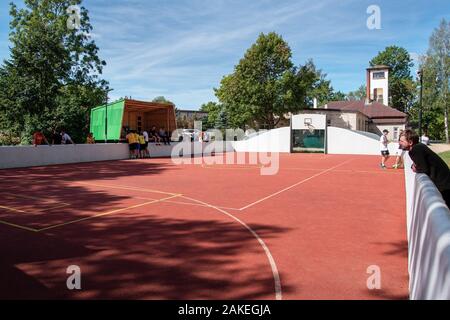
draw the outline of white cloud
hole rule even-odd
[[[410,52],[409,54],[411,59],[412,59],[414,64],[417,65],[420,63],[420,54],[419,54],[415,52]]]
[[[142,41],[134,41],[127,43],[121,42],[117,48],[107,48],[110,54],[109,65],[104,72],[110,73],[115,80],[130,80],[142,77],[145,73],[158,66],[164,66],[179,62],[187,57],[201,57],[212,58],[212,52],[217,49],[235,47],[236,41],[245,40],[251,37],[253,42],[259,32],[264,29],[268,30],[293,18],[308,14],[308,12],[324,8],[325,2],[306,9],[299,5],[282,8],[273,12],[264,12],[265,19],[261,20],[256,16],[246,16],[226,25],[213,23],[208,31],[194,26],[191,30],[175,31],[171,34],[163,37],[154,42],[144,36]]]
[[[261,31],[267,32],[290,21],[306,17],[312,12],[318,13],[327,6],[326,2],[305,6],[306,1],[302,3],[294,2],[287,6],[281,6],[276,9],[260,7],[254,13],[255,5],[241,5],[242,10],[233,12],[227,17],[228,5],[225,0],[217,5],[207,5],[202,1],[196,6],[177,7],[167,11],[151,12],[156,18],[149,22],[141,22],[145,16],[149,16],[149,10],[141,6],[131,8],[122,6],[106,8],[100,13],[93,11],[93,21],[98,20],[94,32],[100,35],[98,42],[108,63],[103,73],[113,87],[134,97],[152,98],[158,95],[173,96],[172,100],[179,100],[181,104],[193,105],[197,107],[202,103],[214,99],[213,87],[217,86],[224,75],[232,71],[233,66]],[[175,25],[187,23],[198,16],[203,17],[205,21],[192,25],[186,29],[180,29],[163,23],[168,20]],[[157,30],[164,30],[168,32],[157,37],[149,32],[143,32],[143,26],[153,27]],[[217,60],[219,56],[223,57],[239,51],[236,59],[225,61]],[[140,21],[139,24],[127,23],[124,17],[129,21]],[[226,19],[220,19],[221,12],[225,12]],[[150,91],[151,87],[159,89]]]
[[[372,57],[386,46],[398,43],[399,39],[410,39],[411,29],[404,29],[395,25],[399,19],[383,0],[380,4],[383,10],[383,30],[369,31],[366,25],[367,16],[365,4],[355,0],[340,2],[329,0],[324,1],[290,0],[280,1],[266,0],[252,1],[230,0],[197,0],[151,1],[132,0],[125,3],[112,0],[87,0],[86,5],[90,11],[94,29],[94,37],[101,49],[102,58],[109,62],[103,73],[117,91],[139,96],[152,98],[158,94],[179,99],[179,104],[191,106],[196,101],[206,102],[214,97],[212,88],[217,86],[223,75],[230,73],[260,32],[274,31],[282,35],[292,48],[294,63],[299,64],[311,57],[332,81],[335,88],[357,87],[364,78],[364,69]]]

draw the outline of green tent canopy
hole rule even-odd
[[[140,131],[149,130],[154,126],[158,129],[163,128],[171,133],[177,129],[176,125],[175,106],[171,104],[146,102],[128,99],[123,99],[106,105],[96,107],[91,110],[90,121],[90,131],[98,142],[103,140],[114,141],[123,140],[125,137],[123,128]],[[107,137],[105,137],[105,123],[107,123]]]

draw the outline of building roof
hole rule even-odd
[[[369,70],[375,70],[386,69],[390,69],[392,68],[386,65],[374,65],[376,66],[372,66],[366,69]]]
[[[331,108],[328,104],[328,108],[324,108],[326,107],[324,106],[317,108],[309,108],[299,111],[299,113],[307,113],[316,111],[319,112],[325,112],[323,111],[329,112],[331,111],[336,112],[342,112],[342,110],[337,108]],[[351,113],[360,113],[359,111],[355,110],[345,110],[346,112]]]
[[[167,109],[173,109],[176,107],[172,104],[166,103],[148,102],[124,98],[121,99],[108,103],[108,107],[121,103],[122,103],[126,106],[128,111],[143,112],[147,112],[156,110]],[[94,110],[105,108],[106,104],[104,104],[91,109]]]
[[[367,105],[366,106],[365,101],[336,101],[327,103],[328,109],[344,111],[358,111],[372,119],[390,119],[403,120],[405,123],[408,115],[395,109],[387,106],[378,102],[373,102]],[[320,108],[323,109],[323,107]]]
[[[176,109],[174,105],[169,103],[149,102],[142,101],[130,99],[124,99],[125,103],[125,105],[128,111],[137,112],[151,112],[149,111],[168,109],[172,111],[172,110]]]
[[[390,118],[392,119],[387,118],[383,118],[379,119],[376,118],[372,119],[373,123],[379,125],[397,124],[402,123],[400,124],[404,124],[406,121],[405,119],[401,118]]]

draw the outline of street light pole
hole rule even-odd
[[[107,86],[106,93],[106,100],[105,117],[105,144],[107,144],[108,138],[108,98],[109,92],[113,91],[113,89],[109,89]]]

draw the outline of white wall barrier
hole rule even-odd
[[[271,130],[251,138],[247,140],[237,141],[232,143],[236,152],[272,152],[289,153],[291,146],[291,132],[290,127],[284,127],[272,130]]]
[[[0,168],[11,168],[85,162],[128,159],[128,146],[124,144],[98,144],[96,145],[57,146],[21,147],[0,147]],[[210,155],[212,149],[217,153],[224,152],[272,152],[289,153],[291,148],[291,132],[290,127],[283,127],[258,134],[250,139],[241,141],[213,142],[209,143],[191,142],[174,143],[170,146],[150,144],[149,149],[152,158],[176,156],[180,154],[184,157],[194,155]],[[330,154],[380,155],[379,137],[374,134],[328,126],[327,151]],[[392,156],[396,155],[398,144],[391,143],[389,147]]]
[[[380,155],[380,136],[368,132],[356,131],[334,127],[328,127],[327,138],[327,153],[332,154],[378,155]],[[248,140],[240,141],[233,143],[236,152],[273,152],[290,153],[291,131],[289,127],[284,127],[277,129],[271,130],[256,136]],[[389,143],[389,150],[392,156],[396,156],[398,145],[397,143]],[[299,126],[303,123],[300,122],[295,125]]]
[[[380,136],[372,133],[352,130],[335,127],[328,127],[327,140],[327,154],[344,154],[367,155],[380,155]],[[398,143],[389,143],[389,149],[391,156],[395,156],[398,149]]]
[[[81,144],[77,145],[66,145],[44,146],[32,147],[34,146],[22,146],[0,147],[0,169],[29,167],[40,166],[89,162],[119,160],[124,160],[129,158],[129,150],[127,144],[102,144],[88,145]],[[194,155],[204,155],[209,156],[213,152],[218,153],[234,151],[232,142],[219,142],[203,143],[197,142],[193,143],[189,142],[183,142],[179,143],[172,143],[170,146],[166,145],[157,146],[153,144],[149,145],[150,154],[152,158],[171,157],[174,149],[177,155],[181,155],[187,157]]]
[[[407,202],[407,218],[409,262],[410,286],[410,299],[415,300],[450,300],[450,212],[433,182],[425,174],[415,174],[411,169],[412,162],[408,154],[405,154],[405,167]]]
[[[66,145],[44,146],[32,147],[34,146],[22,146],[0,147],[0,169],[51,165],[89,162],[128,159],[128,146],[125,144],[106,144],[84,145],[79,145]]]

